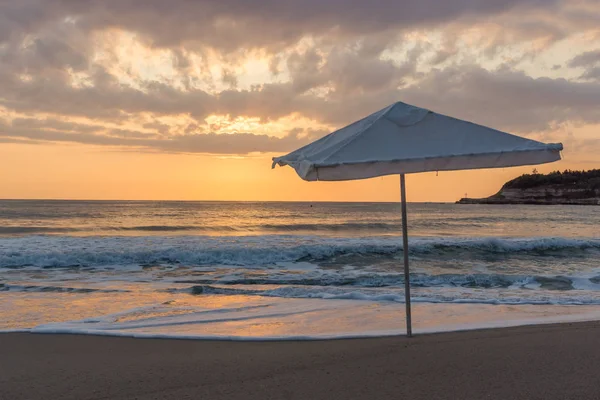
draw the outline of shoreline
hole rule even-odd
[[[181,316],[177,314],[154,321],[137,322],[138,317],[129,319],[127,312],[116,310],[103,312],[104,318],[96,317],[86,309],[75,318],[64,315],[42,314],[49,322],[41,320],[29,327],[8,324],[0,333],[60,334],[141,339],[163,339],[241,342],[268,342],[337,340],[400,337],[405,335],[404,303],[387,302],[381,303],[358,300],[330,300],[325,309],[321,299],[286,299],[273,303],[271,299],[244,297],[231,298],[215,295],[199,301],[206,307],[211,305],[219,307],[203,309],[200,315],[187,312]],[[440,304],[415,302],[413,309],[414,322],[413,331],[417,335],[441,334],[510,328],[600,321],[600,307],[596,305],[563,305],[545,306],[541,305]],[[239,317],[235,314],[231,316],[221,314],[216,320],[213,313],[222,307],[235,310],[241,304],[266,311]],[[118,315],[126,319],[120,323],[116,323],[111,316]],[[302,309],[301,316],[296,313]],[[101,297],[100,303],[107,298]]]
[[[295,399],[381,399],[406,397],[413,399],[596,399],[600,393],[595,362],[600,356],[597,344],[600,321],[593,321],[423,334],[408,338],[401,336],[354,339],[297,341],[236,341],[133,338],[70,334],[0,333],[0,384],[7,399],[55,398],[68,399],[152,399],[175,398],[246,399],[282,398]]]
[[[406,331],[387,331],[337,335],[333,334],[317,335],[251,336],[227,335],[161,334],[153,333],[129,333],[120,331],[98,330],[79,331],[70,329],[52,328],[41,325],[41,327],[0,330],[0,336],[8,334],[55,335],[66,335],[149,340],[171,340],[194,341],[223,342],[262,342],[266,343],[273,342],[302,342],[325,341],[368,340],[406,337]],[[468,332],[479,332],[495,330],[503,330],[534,327],[549,327],[575,324],[596,323],[600,325],[600,312],[593,317],[589,314],[576,314],[536,320],[520,320],[494,321],[486,325],[442,326],[435,328],[425,329],[413,326],[413,336],[434,335],[441,335]],[[565,307],[582,307],[574,305]]]
[[[551,328],[584,324],[597,324],[600,330],[600,315],[597,319],[578,319],[557,321],[553,320],[546,322],[526,322],[522,324],[459,328],[452,330],[427,330],[421,331],[413,326],[413,338],[408,338],[405,332],[376,334],[333,336],[269,336],[265,337],[253,336],[209,336],[175,335],[135,334],[100,332],[52,331],[36,331],[31,328],[0,330],[0,338],[6,335],[61,336],[72,336],[142,340],[209,342],[238,343],[272,343],[293,342],[297,343],[308,342],[325,342],[386,339],[403,338],[410,340],[415,337],[481,332],[518,330],[528,328]]]

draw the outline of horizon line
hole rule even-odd
[[[158,199],[93,199],[87,198],[83,199],[71,198],[0,198],[0,201],[78,201],[101,202],[116,202],[120,201],[127,202],[223,202],[256,203],[260,202],[265,203],[387,203],[391,204],[400,203],[400,200],[396,201],[371,201],[349,200],[318,200],[314,201],[308,200],[210,200]],[[410,201],[407,203],[442,204],[455,204],[451,201]]]

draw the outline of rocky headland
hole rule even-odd
[[[532,173],[523,175],[505,183],[498,193],[486,198],[463,198],[456,202],[460,204],[529,204],[552,205],[560,204],[583,205],[600,205],[600,169],[585,171],[573,171],[567,170],[563,172],[557,171],[547,174]]]

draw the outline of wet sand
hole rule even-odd
[[[93,336],[14,333],[0,334],[0,399],[304,399],[583,399],[600,399],[600,322],[588,322],[423,335],[408,339],[404,337],[346,340],[295,342],[243,342],[141,339]]]

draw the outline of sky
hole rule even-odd
[[[539,141],[564,143],[563,161],[536,167],[538,171],[600,168],[600,3],[596,0],[301,0],[19,0],[0,0],[0,198],[219,200],[394,201],[399,199],[398,176],[348,182],[303,182],[290,167],[271,169],[271,158],[289,152],[399,100]],[[408,201],[454,201],[464,196],[481,197],[496,193],[506,180],[533,170],[532,166],[489,170],[416,174],[407,176]]]

